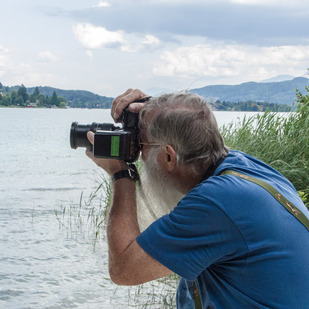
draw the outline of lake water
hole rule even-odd
[[[69,143],[69,131],[71,122],[76,121],[80,123],[103,122],[113,122],[107,110],[69,109],[65,110],[53,109],[18,109],[0,108],[0,308],[13,309],[34,308],[144,308],[147,302],[147,308],[163,308],[164,296],[175,289],[172,283],[152,282],[141,287],[117,287],[109,280],[107,262],[107,246],[104,236],[104,229],[97,235],[85,203],[79,201],[82,193],[85,200],[96,189],[103,173],[84,155],[84,149],[71,150]],[[215,112],[219,126],[243,118],[245,113],[233,112]],[[101,204],[102,195],[93,200],[92,205]]]

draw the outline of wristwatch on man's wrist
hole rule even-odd
[[[128,169],[117,172],[112,176],[112,181],[114,182],[119,179],[124,178],[129,178],[135,181],[138,181],[138,183],[140,179],[139,176],[137,169],[135,165],[131,163],[132,164],[128,164]]]

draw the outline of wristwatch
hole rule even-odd
[[[140,180],[139,174],[135,165],[131,163],[132,164],[126,164],[128,165],[128,169],[117,172],[112,176],[112,181],[114,182],[119,179],[124,178],[129,178],[135,181],[139,182]]]

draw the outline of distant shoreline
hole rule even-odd
[[[110,107],[106,108],[102,108],[96,107],[97,108],[77,107],[73,107],[67,106],[62,108],[58,107],[48,107],[44,106],[40,107],[36,106],[37,107],[29,106],[20,106],[12,105],[8,106],[0,105],[0,108],[8,108],[13,109],[11,108],[22,109],[58,109],[62,110],[73,109],[86,109],[84,110],[94,109],[107,110],[111,109]],[[222,109],[213,109],[214,112],[261,112],[263,113],[267,110],[258,110],[242,109],[238,110],[228,109],[230,110]],[[289,112],[293,112],[294,110],[292,106],[291,105],[290,110],[285,109],[281,110],[270,110],[270,112],[276,113]]]
[[[0,105],[0,108],[8,108],[25,109],[68,109],[67,107],[63,108],[57,107],[45,107],[47,106],[40,107],[36,106],[38,107],[27,106],[23,106],[9,105],[11,106]]]

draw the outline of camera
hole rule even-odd
[[[84,147],[93,150],[94,156],[98,158],[103,158],[123,160],[129,163],[136,161],[138,158],[140,150],[139,137],[139,130],[138,125],[139,115],[135,113],[131,113],[126,107],[118,121],[123,125],[119,126],[108,123],[99,123],[93,122],[92,124],[82,125],[78,124],[78,122],[73,122],[71,126],[70,135],[70,142],[71,148],[76,149],[79,147]],[[87,132],[91,131],[95,133],[93,146],[89,141],[87,137]],[[146,98],[143,100],[138,102],[145,102]]]

